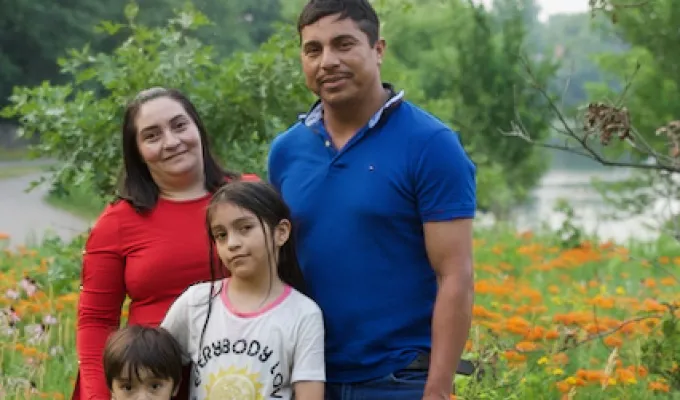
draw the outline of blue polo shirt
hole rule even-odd
[[[431,345],[431,321],[437,289],[436,278],[426,253],[422,223],[474,217],[476,208],[475,166],[467,156],[456,133],[431,115],[392,92],[393,98],[340,150],[334,148],[323,123],[321,106],[318,102],[299,122],[273,140],[268,159],[269,180],[280,192],[292,211],[299,261],[312,297],[323,311],[326,331],[327,382],[342,383],[359,382],[382,377],[405,367],[421,352],[429,352]]]

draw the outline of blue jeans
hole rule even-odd
[[[334,383],[327,383],[325,387],[325,400],[421,400],[423,395],[428,373],[428,371],[422,370],[401,370],[387,376],[366,382],[346,384]]]

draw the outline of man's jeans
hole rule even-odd
[[[420,400],[423,395],[428,373],[428,370],[402,370],[381,378],[366,382],[347,384],[341,384],[327,383],[325,387],[325,400]]]

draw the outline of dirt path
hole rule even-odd
[[[69,240],[80,233],[88,229],[89,223],[64,211],[55,208],[49,205],[43,200],[48,190],[47,185],[42,185],[25,194],[25,190],[31,182],[40,177],[40,173],[0,180],[0,232],[10,234],[10,248],[22,244],[28,245],[40,242],[46,235],[56,234],[64,239]]]

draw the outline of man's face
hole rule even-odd
[[[308,88],[323,100],[326,104],[335,105],[342,105],[362,98],[366,92],[370,91],[380,79],[379,67],[381,62],[385,46],[385,41],[381,39],[371,46],[368,36],[360,29],[356,22],[349,18],[338,20],[339,14],[323,17],[313,24],[304,27],[301,31],[301,60]]]

